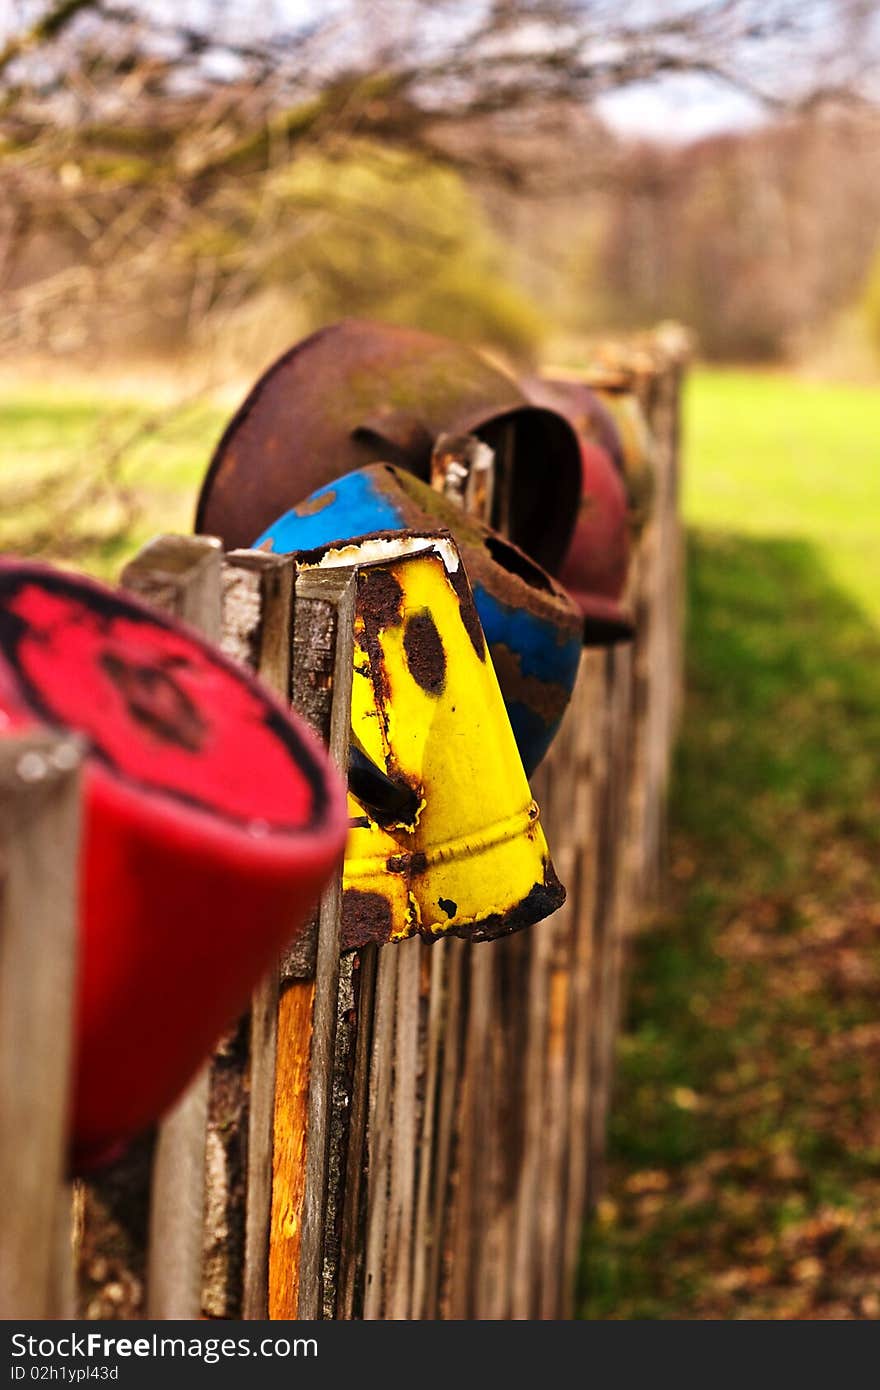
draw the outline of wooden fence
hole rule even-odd
[[[304,937],[256,992],[249,1015],[228,1035],[172,1114],[113,1167],[70,1188],[63,1176],[76,892],[79,748],[47,733],[0,743],[0,1182],[0,1314],[7,1317],[164,1318],[554,1318],[571,1316],[585,1213],[600,1192],[623,973],[629,936],[661,882],[667,781],[680,697],[682,568],[678,510],[680,359],[652,345],[634,360],[636,385],[657,440],[657,506],[636,547],[630,586],[639,626],[634,644],[584,653],[575,695],[556,744],[533,781],[555,863],[569,894],[563,909],[532,930],[490,943],[408,941],[339,955],[340,883],[331,885]],[[287,697],[323,737],[340,767],[347,760],[353,613],[352,580],[341,570],[296,575],[291,561],[250,551],[226,555],[206,538],[161,537],[125,568],[122,583],[201,629]]]

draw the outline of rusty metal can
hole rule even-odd
[[[373,804],[349,792],[350,828],[343,874],[343,948],[422,935],[430,940],[449,934],[483,941],[533,924],[558,909],[566,895],[556,876],[479,623],[461,557],[449,533],[397,532],[367,536],[298,556],[298,568],[351,566],[357,573],[352,728],[358,749],[402,795],[399,810],[382,815]]]
[[[634,373],[597,365],[582,374],[581,388],[589,390],[611,418],[619,443],[619,459],[627,493],[630,523],[635,534],[639,533],[649,519],[653,511],[656,486],[656,443],[636,387]],[[593,418],[598,423],[599,418],[594,411]],[[607,423],[601,427],[607,432]]]
[[[630,519],[623,472],[623,451],[620,437],[607,410],[590,389],[580,383],[553,378],[532,377],[525,382],[526,391],[536,403],[549,403],[566,414],[579,437],[582,471],[582,494],[575,530],[558,576],[577,603],[584,618],[584,641],[586,645],[607,645],[631,638],[634,624],[624,598],[631,550]],[[617,450],[618,467],[608,445]]]
[[[75,1057],[71,1126],[74,1168],[93,1167],[160,1116],[178,1096],[224,1030],[242,1013],[252,989],[282,947],[297,933],[342,855],[346,832],[344,790],[326,755],[305,724],[197,635],[124,594],[42,565],[7,560],[0,563],[0,730],[12,734],[43,726],[72,731],[84,741]]]
[[[228,548],[244,546],[284,512],[325,484],[370,462],[389,461],[428,481],[435,442],[444,433],[473,433],[490,446],[509,480],[505,495],[509,505],[501,529],[551,573],[566,554],[580,496],[580,462],[576,437],[564,415],[529,402],[515,379],[470,347],[415,330],[359,320],[348,320],[326,327],[292,347],[263,374],[229,424],[216,449],[203,484],[197,508],[196,531],[219,536]]]
[[[255,543],[281,554],[300,551],[378,530],[430,530],[440,526],[450,531],[456,539],[473,592],[480,629],[474,640],[480,643],[485,635],[523,764],[528,775],[537,767],[552,742],[570,699],[578,669],[584,619],[567,593],[525,553],[424,483],[391,465],[377,464],[339,478],[276,520]]]

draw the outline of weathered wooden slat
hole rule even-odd
[[[420,1102],[418,1092],[419,1031],[422,947],[417,937],[398,945],[397,992],[395,1025],[390,1184],[384,1277],[386,1288],[386,1316],[398,1320],[412,1318],[412,1281],[413,1244],[416,1216],[416,1190],[417,1138],[420,1116]]]
[[[156,608],[191,625],[210,641],[219,642],[221,633],[221,570],[222,548],[217,538],[199,536],[161,535],[149,542],[123,569],[121,580],[123,586]]]
[[[496,954],[493,1038],[493,1092],[497,1132],[494,1140],[496,1180],[494,1224],[497,1232],[494,1251],[495,1269],[492,1279],[494,1298],[487,1306],[486,1316],[509,1319],[512,1315],[516,1266],[514,1257],[518,1216],[518,1198],[526,1148],[526,1117],[523,1103],[529,1038],[525,1024],[533,946],[531,933],[522,933],[499,944]],[[543,797],[545,789],[539,782],[535,789]]]
[[[552,941],[549,933],[536,931],[532,943],[526,1005],[526,1051],[523,1078],[524,1145],[517,1189],[514,1235],[511,1299],[511,1318],[528,1319],[533,1317],[536,1303],[538,1274],[535,1257],[537,1234],[537,1211],[542,1180],[543,1146],[543,1101],[544,1059],[549,1018],[548,976],[552,955]]]
[[[307,1170],[304,1197],[298,1318],[316,1319],[321,1311],[324,1243],[334,1065],[341,938],[342,864],[323,894],[319,910],[316,961],[316,1000],[313,1021],[310,1092],[309,1096]],[[301,576],[297,583],[297,615],[309,603],[323,607],[332,593],[336,626],[334,667],[330,694],[331,710],[326,739],[332,759],[343,776],[347,777],[350,739],[355,585],[349,575],[329,575]],[[312,644],[307,635],[301,660],[308,679],[312,683]],[[294,675],[294,699],[300,683],[295,652]]]
[[[572,1078],[572,1061],[569,1049],[573,984],[571,947],[579,890],[578,863],[592,852],[588,826],[577,819],[573,795],[576,768],[575,739],[578,702],[575,695],[558,736],[558,750],[549,771],[547,823],[557,872],[567,887],[567,901],[540,929],[548,934],[548,1018],[545,1050],[544,1097],[544,1153],[538,1209],[537,1252],[539,1289],[534,1315],[548,1319],[557,1318],[562,1297],[560,1253],[567,1153],[573,1139],[568,1126],[567,1097]]]
[[[0,1317],[7,1319],[46,1318],[65,1314],[68,1278],[59,1221],[64,1199],[62,1187],[67,1153],[77,935],[78,863],[80,836],[80,748],[75,739],[49,730],[4,738],[0,744],[0,1191],[4,1195],[0,1222]]]
[[[277,1007],[277,968],[255,990],[251,1009],[219,1045],[210,1068],[207,1132],[205,1214],[202,1283],[202,1311],[205,1316],[223,1318],[268,1316],[268,1254],[271,1189],[271,1161]],[[289,700],[292,616],[293,562],[289,559],[260,552],[236,551],[224,557],[221,588],[222,598],[221,649],[234,661],[254,671],[285,703]]]
[[[198,1317],[201,1305],[205,1163],[210,1072],[204,1067],[179,1102],[159,1126],[153,1163],[148,1252],[147,1315],[156,1319]],[[155,607],[191,625],[210,641],[218,642],[221,634],[221,545],[216,539],[207,537],[162,536],[149,543],[123,570],[122,584]]]
[[[565,913],[571,909],[568,902],[558,914],[534,927],[520,942],[510,942],[507,949],[522,952],[522,966],[516,977],[516,993],[505,1006],[513,1011],[520,1033],[519,1046],[512,1050],[512,1065],[508,1081],[522,1113],[521,1140],[516,1167],[508,1174],[513,1194],[510,1216],[508,1284],[505,1301],[505,1315],[518,1320],[537,1317],[540,1298],[542,1209],[548,1201],[543,1171],[547,1153],[547,1115],[545,1106],[549,1036],[551,1021],[551,978],[559,931],[564,929]],[[564,754],[553,749],[533,778],[533,791],[539,803],[555,863],[557,856],[556,821],[563,821],[567,811],[554,817],[554,811],[566,798],[569,774]],[[566,877],[561,878],[570,892]]]
[[[498,1206],[496,1198],[500,1183],[496,1167],[498,1156],[494,1140],[498,1130],[498,1095],[494,1077],[493,1020],[495,1010],[497,954],[492,943],[480,943],[468,952],[469,994],[462,1097],[462,1120],[459,1137],[458,1186],[453,1256],[456,1273],[449,1306],[451,1318],[487,1317],[498,1275],[494,1237]]]
[[[387,1234],[387,1212],[389,1199],[392,1123],[391,1106],[397,976],[399,950],[393,945],[380,950],[378,956],[367,1121],[368,1178],[365,1269],[363,1301],[363,1315],[366,1320],[385,1317],[383,1271]]]
[[[353,1106],[360,1008],[361,956],[353,951],[340,958],[337,998],[337,1017],[333,1067],[328,1149],[328,1173],[324,1225],[324,1244],[322,1274],[322,1319],[335,1319],[339,1304],[343,1222],[346,1194],[346,1176],[349,1152],[352,1147]]]
[[[244,1262],[241,1315],[245,1319],[265,1320],[268,1316],[269,1280],[269,1259],[272,1187],[272,1140],[274,1125],[274,1108],[279,987],[278,969],[275,965],[253,995],[250,1019],[250,1056]]]
[[[239,1317],[242,1309],[245,1250],[245,1219],[247,1196],[249,1084],[251,1045],[249,1010],[216,1046],[209,1068],[205,1176],[201,1302],[202,1315],[211,1318]]]
[[[572,986],[569,1051],[570,1065],[567,1111],[568,1146],[560,1245],[561,1271],[560,1316],[571,1317],[584,1222],[588,1182],[592,1020],[590,1005],[594,964],[593,946],[597,883],[597,842],[599,830],[599,801],[597,793],[596,762],[600,729],[597,718],[604,684],[604,658],[596,651],[583,653],[575,702],[575,743],[573,817],[588,849],[578,857],[575,876],[570,888],[574,899],[570,963]]]
[[[370,944],[357,953],[356,984],[350,996],[351,1014],[347,1020],[349,1033],[348,1045],[353,1053],[351,1084],[348,1091],[346,1077],[337,1069],[335,1075],[344,1096],[348,1096],[350,1118],[345,1139],[339,1134],[337,1141],[341,1160],[344,1143],[344,1187],[336,1202],[341,1208],[337,1280],[336,1317],[348,1319],[362,1316],[364,1303],[364,1275],[367,1221],[368,1173],[367,1129],[369,1116],[369,1081],[371,1070],[379,954],[377,946]]]
[[[463,1194],[462,1173],[462,1135],[466,1110],[465,1077],[466,1040],[469,1014],[470,960],[472,946],[463,940],[451,940],[446,945],[448,973],[443,1061],[438,1099],[437,1142],[432,1188],[434,1242],[429,1290],[429,1317],[449,1318],[459,1272],[455,1260],[458,1213]]]
[[[154,1155],[148,1243],[147,1316],[153,1319],[191,1319],[199,1316],[201,1305],[205,1173],[209,1085],[209,1071],[206,1065],[159,1127]]]
[[[607,756],[600,785],[600,854],[596,903],[594,1022],[590,1139],[589,1189],[591,1205],[603,1193],[605,1184],[605,1150],[614,1066],[615,1035],[619,1009],[624,930],[634,901],[633,872],[627,853],[634,841],[624,833],[631,800],[627,797],[632,683],[631,676],[632,653],[622,646],[606,655],[606,682]]]
[[[422,1087],[422,1101],[419,1134],[417,1139],[418,1171],[415,1212],[412,1291],[412,1317],[419,1320],[428,1317],[428,1294],[436,1236],[431,1217],[431,1185],[434,1172],[435,1142],[438,1122],[439,1090],[444,1038],[444,1014],[447,968],[447,942],[441,940],[433,944],[422,943],[420,947],[424,1022],[420,1044],[419,1074]]]
[[[316,1318],[321,1308],[325,1218],[338,988],[341,908],[341,864],[339,873],[325,891],[318,912],[282,962],[277,1036],[272,1207],[269,1273],[269,1307],[272,1318]],[[301,574],[296,585],[291,698],[296,708],[327,743],[338,768],[347,772],[350,724],[354,606],[354,587],[350,572],[339,570]]]
[[[277,1026],[272,1198],[269,1270],[269,1317],[275,1319],[295,1318],[298,1306],[303,1206],[304,1202],[310,1070],[315,984],[310,980],[290,984],[280,995]]]

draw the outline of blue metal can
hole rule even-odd
[[[420,531],[441,527],[451,532],[459,548],[470,583],[478,621],[471,624],[474,644],[486,639],[526,774],[530,775],[544,757],[558,729],[576,681],[582,645],[583,618],[563,588],[522,551],[481,522],[463,513],[456,503],[413,476],[389,464],[374,464],[338,478],[277,519],[255,542],[256,547],[283,554],[310,550],[380,531]]]

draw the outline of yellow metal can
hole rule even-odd
[[[459,554],[449,533],[428,535],[388,533],[331,548],[307,564],[354,567],[357,572],[352,730],[359,748],[396,785],[411,792],[407,822],[382,816],[349,793],[350,827],[343,877],[343,948],[422,935],[430,939],[453,933],[474,940],[490,939],[536,923],[557,909],[566,896],[553,868],[536,804],[531,795]]]

